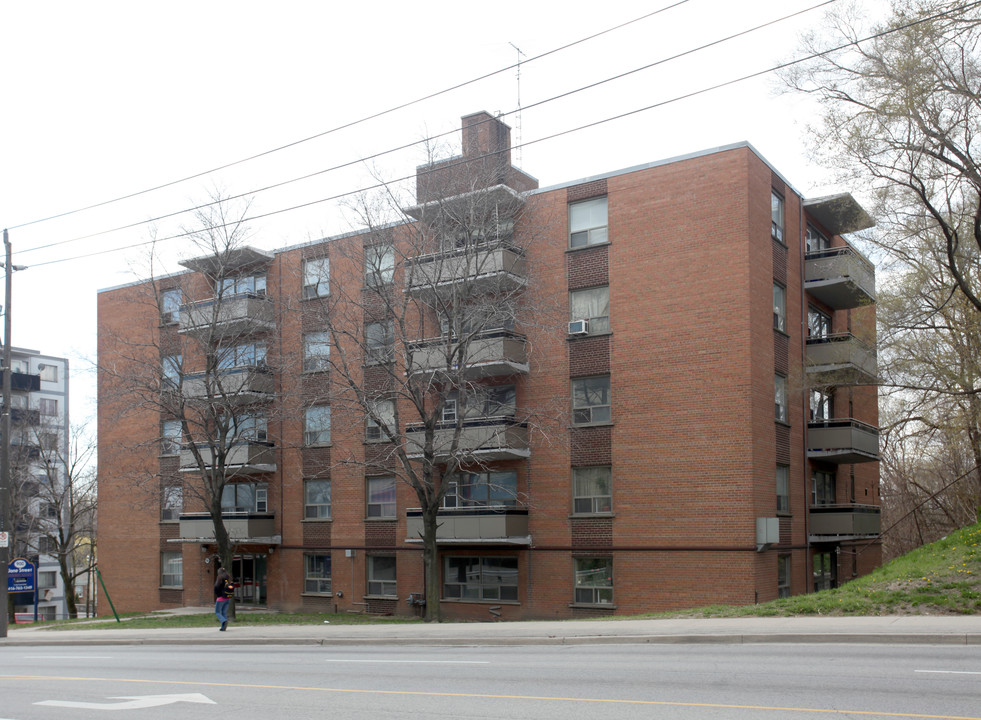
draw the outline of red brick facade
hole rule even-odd
[[[506,160],[499,179],[528,195],[516,236],[539,220],[536,241],[527,245],[528,291],[562,308],[559,317],[527,328],[528,370],[514,375],[518,406],[559,408],[560,425],[551,438],[532,436],[528,458],[497,462],[494,469],[514,470],[527,513],[527,542],[508,538],[441,545],[444,557],[506,559],[516,562],[515,598],[475,601],[444,598],[443,616],[472,620],[566,617],[647,612],[721,603],[744,604],[800,593],[866,573],[881,561],[875,533],[854,518],[879,516],[878,467],[873,454],[816,445],[808,396],[817,383],[834,395],[834,418],[855,418],[873,428],[878,421],[875,385],[815,378],[808,368],[808,308],[828,313],[831,333],[850,332],[874,344],[874,304],[854,302],[828,306],[806,287],[805,235],[809,224],[837,248],[846,246],[821,204],[808,204],[750,146],[738,145],[550,189],[534,190],[533,180],[510,166],[507,127],[484,113],[464,118],[466,162],[479,152]],[[275,450],[275,470],[264,477],[276,540],[241,545],[260,603],[288,610],[419,613],[406,599],[423,591],[421,547],[408,533],[408,511],[418,504],[410,488],[398,484],[394,519],[367,518],[367,477],[384,475],[391,460],[380,447],[364,442],[364,422],[338,406],[332,410],[330,447],[304,447],[301,407],[329,397],[330,379],[285,360],[299,357],[303,333],[316,331],[316,317],[302,298],[301,260],[330,255],[331,283],[362,283],[363,269],[332,249],[362,240],[354,235],[277,252],[265,268],[266,296],[277,307],[276,322],[265,343],[278,360],[275,421],[267,428]],[[210,603],[213,546],[182,537],[183,520],[161,520],[161,478],[175,476],[175,459],[159,456],[162,416],[117,393],[108,373],[99,374],[100,569],[119,612]],[[104,291],[99,295],[99,368],[115,365],[137,345],[146,348],[149,366],[176,341],[177,327],[161,325],[148,282]],[[609,287],[609,333],[567,335],[569,292]],[[576,379],[610,377],[610,421],[579,427],[567,416]],[[606,197],[608,240],[570,249],[569,204]],[[573,470],[610,468],[611,507],[583,513],[574,506]],[[309,519],[304,512],[304,481],[329,477],[332,496],[330,518]],[[329,555],[331,592],[309,592],[305,584],[305,555]],[[370,593],[368,568],[371,557],[395,558],[395,592]],[[182,553],[182,587],[158,587],[162,553]],[[577,559],[609,563],[576,592]],[[771,194],[783,198],[783,239],[773,239]],[[775,330],[774,285],[785,290],[785,328]],[[776,376],[785,382],[786,420],[775,418]],[[777,465],[787,468],[786,505],[777,508]],[[777,518],[778,537],[761,540],[757,520]],[[827,492],[813,488],[816,470],[831,474]],[[385,381],[370,365],[364,369],[366,386]],[[420,178],[420,197],[431,197],[434,182]],[[183,512],[197,510],[185,496]],[[821,563],[832,560],[830,578]]]

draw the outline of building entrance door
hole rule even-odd
[[[266,565],[267,557],[263,554],[242,554],[234,556],[232,574],[236,585],[235,596],[236,602],[253,605],[264,605],[266,601]]]

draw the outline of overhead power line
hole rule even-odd
[[[252,196],[356,165],[444,137],[457,134],[458,128],[407,143],[297,177],[246,191],[217,200],[89,234],[25,249],[21,254],[89,239],[142,226],[206,208],[218,203]],[[538,101],[522,108],[519,101],[518,109],[501,114],[501,117],[520,114],[522,109],[535,108],[607,84],[753,33],[833,3],[838,0],[823,0],[817,4],[729,35],[615,75]],[[513,148],[518,151],[527,144],[539,142],[523,143],[519,138]]]
[[[514,69],[521,63],[519,58],[519,62],[412,100],[343,124],[308,137],[298,140],[210,169],[111,199],[8,227],[11,230],[25,227],[76,214],[126,200],[196,179],[252,161],[358,125],[393,113],[435,98]],[[547,57],[621,29],[690,2],[690,0],[678,0],[671,4],[601,31],[542,53],[524,61],[525,64]]]

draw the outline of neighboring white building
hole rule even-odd
[[[25,557],[38,565],[38,618],[46,620],[62,619],[68,616],[65,590],[56,557],[43,552],[45,544],[40,537],[44,524],[57,521],[56,512],[37,492],[29,493],[30,487],[40,488],[45,483],[64,484],[66,477],[66,467],[62,464],[52,468],[54,458],[68,459],[70,434],[69,415],[69,363],[67,359],[43,354],[36,350],[13,347],[11,351],[12,359],[11,426],[11,472],[20,476],[14,480],[27,481],[28,508],[29,518],[13,518],[18,536],[12,557]],[[33,615],[34,606],[18,597],[14,612]],[[38,444],[56,452],[46,452],[49,462],[44,464]]]

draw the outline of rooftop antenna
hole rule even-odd
[[[515,116],[515,135],[516,157],[516,167],[522,167],[522,120],[520,91],[521,61],[522,56],[526,56],[515,44],[508,42],[518,52],[518,62],[516,68],[517,100],[517,110]]]

